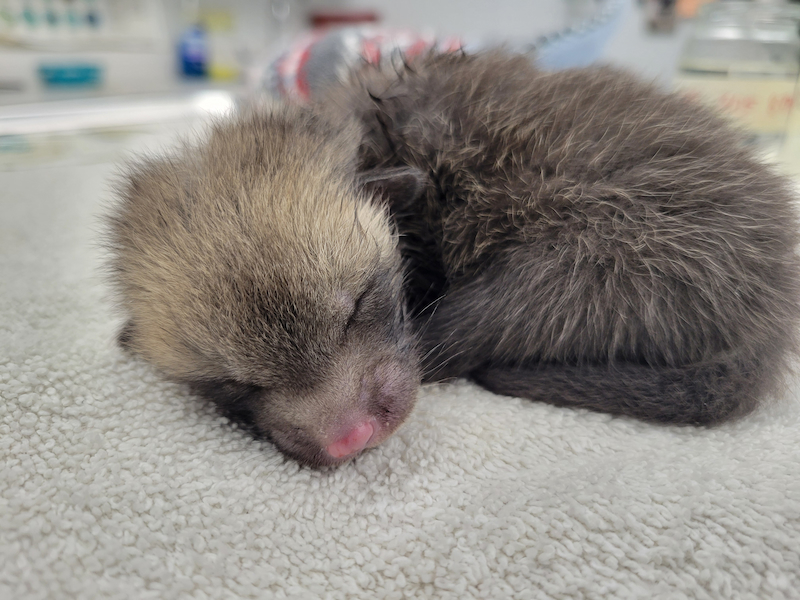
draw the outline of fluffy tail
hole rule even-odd
[[[764,395],[778,390],[781,369],[760,359],[747,360],[731,359],[677,367],[657,367],[628,363],[576,366],[545,364],[530,368],[488,367],[473,372],[471,376],[476,382],[493,392],[545,402],[561,406],[581,407],[609,413],[630,416],[648,421],[678,424],[711,425],[747,414],[753,410]]]

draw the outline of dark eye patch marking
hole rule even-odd
[[[256,403],[262,400],[265,389],[260,386],[238,382],[233,380],[218,379],[188,382],[191,392],[212,401],[219,410],[221,414],[230,419],[254,435],[259,436],[263,433],[256,429],[255,424],[254,412],[256,408]]]
[[[345,332],[349,331],[354,325],[363,315],[364,309],[369,297],[377,287],[377,279],[373,278],[356,300],[353,306],[353,309],[345,325]]]
[[[190,383],[190,387],[194,393],[201,395],[219,404],[229,405],[247,403],[263,391],[263,387],[255,385],[242,383],[234,380],[218,379],[214,380],[195,381]]]
[[[401,279],[398,273],[388,269],[380,271],[372,277],[357,299],[353,306],[353,310],[345,325],[344,330],[345,336],[357,330],[362,334],[373,336],[385,336],[385,339],[399,340],[406,334],[405,317],[405,305],[403,292],[400,286]]]

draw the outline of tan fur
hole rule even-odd
[[[265,433],[276,436],[276,421],[289,431],[300,428],[316,447],[331,442],[338,430],[369,414],[369,407],[359,406],[364,386],[374,385],[375,369],[388,369],[399,382],[389,392],[408,396],[402,416],[411,408],[417,379],[414,365],[389,342],[347,325],[358,299],[376,276],[385,278],[393,316],[402,280],[397,243],[386,212],[355,187],[355,153],[359,139],[359,129],[350,123],[335,128],[298,108],[278,106],[216,125],[205,143],[184,146],[170,157],[147,160],[132,167],[120,189],[122,201],[112,219],[110,237],[114,252],[113,277],[121,306],[129,320],[123,335],[125,345],[173,378],[194,383],[199,389],[220,382],[249,386],[262,400],[249,407]],[[285,450],[292,434],[283,433]]]

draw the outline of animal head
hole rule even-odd
[[[335,465],[384,440],[404,421],[413,406],[419,381],[414,340],[406,321],[403,297],[403,272],[395,233],[380,195],[386,190],[420,193],[417,177],[398,171],[360,177],[354,172],[359,130],[350,124],[333,126],[303,108],[276,107],[217,124],[203,143],[185,146],[172,156],[146,160],[131,168],[119,189],[121,201],[109,221],[112,281],[127,322],[119,338],[122,345],[226,408],[249,415],[254,425],[286,454],[309,465]]]

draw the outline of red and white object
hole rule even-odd
[[[353,67],[359,63],[378,64],[386,60],[396,60],[401,56],[411,58],[429,50],[441,52],[457,51],[463,46],[460,38],[450,37],[438,39],[434,36],[406,30],[392,30],[376,27],[355,27],[313,31],[303,36],[273,62],[268,71],[267,88],[280,97],[301,102],[307,101],[329,84],[342,80]]]

